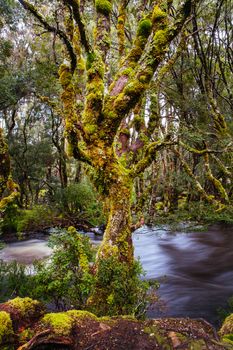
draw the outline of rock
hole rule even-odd
[[[86,311],[72,310],[65,312],[43,314],[40,303],[29,298],[22,299],[18,298],[0,305],[1,310],[0,315],[0,349],[3,344],[8,346],[2,349],[10,350],[12,344],[16,350],[44,350],[48,349],[79,350],[85,349],[100,350],[165,350],[181,349],[190,350],[217,350],[232,349],[230,339],[225,339],[221,342],[214,328],[204,320],[194,320],[186,318],[177,319],[173,318],[139,321],[130,316],[114,317],[98,317],[91,313]],[[228,318],[220,331],[221,336],[225,337],[226,332],[232,332],[232,318]],[[19,315],[21,315],[21,323],[19,320]],[[15,333],[15,338],[13,338],[13,330]]]
[[[27,297],[28,298],[22,298],[18,297],[16,298],[11,300],[3,304],[0,304],[0,311],[4,311],[8,313],[9,314],[12,321],[14,331],[15,330],[16,330],[23,327],[24,328],[35,322],[41,318],[44,315],[45,311],[43,306],[40,302]]]
[[[13,330],[12,323],[10,316],[7,312],[3,311],[0,311],[0,346],[9,343],[11,343],[13,339],[13,334],[14,334]]]

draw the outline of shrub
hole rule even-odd
[[[54,196],[55,205],[59,211],[68,216],[74,217],[79,220],[86,220],[92,225],[96,226],[104,223],[105,219],[103,214],[102,205],[98,198],[96,193],[92,185],[86,180],[80,183],[72,184],[66,188],[57,190]]]
[[[17,218],[17,232],[33,231],[43,229],[50,226],[53,221],[54,213],[48,206],[43,206],[37,205],[39,206],[35,206],[31,209],[23,210],[21,210]]]
[[[22,297],[29,296],[33,289],[34,285],[33,276],[29,274],[28,267],[24,265],[18,263],[14,261],[14,262],[7,263],[0,260],[0,302],[3,302],[9,299],[9,297],[18,296]]]
[[[17,220],[19,213],[18,206],[14,203],[10,203],[4,210],[4,212],[1,212],[0,221],[0,233],[4,233],[2,234],[8,233],[17,232]]]
[[[149,305],[157,301],[157,296],[154,291],[159,285],[142,280],[144,272],[139,261],[135,261],[131,266],[123,262],[119,262],[114,256],[98,261],[98,271],[96,273],[93,265],[96,251],[92,246],[88,237],[77,232],[75,228],[71,227],[67,230],[58,230],[50,236],[49,244],[53,249],[53,254],[48,260],[39,262],[33,266],[33,274],[28,272],[28,268],[15,262],[11,263],[0,263],[0,301],[4,301],[13,295],[23,297],[28,296],[34,299],[38,299],[45,302],[59,310],[78,309],[88,309],[100,316],[107,315],[132,315],[140,318],[144,316]]]
[[[77,233],[76,229],[71,227],[67,230],[60,230],[52,235],[50,239],[49,244],[54,250],[53,254],[50,260],[45,263],[38,263],[36,267],[34,298],[38,298],[50,303],[54,303],[57,309],[64,310],[75,307],[79,309],[83,309],[94,283],[94,277],[91,271],[91,265],[94,253],[88,237]]]
[[[125,262],[120,262],[113,256],[99,261],[98,272],[96,283],[96,291],[90,299],[89,301],[92,312],[98,315],[106,315],[110,316],[117,315],[132,315],[138,318],[143,318],[150,304],[158,300],[155,290],[159,287],[156,282],[151,282],[141,279],[145,274],[139,261],[134,261],[130,268]]]

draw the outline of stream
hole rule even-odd
[[[134,232],[133,238],[135,250],[135,257],[140,257],[140,260],[146,273],[146,278],[158,280],[160,284],[158,291],[161,307],[157,308],[153,308],[148,311],[148,317],[180,317],[203,318],[215,325],[217,324],[219,316],[216,309],[219,307],[226,307],[227,301],[233,294],[233,226],[225,225],[214,225],[205,232],[191,232],[187,233],[177,232],[171,232],[166,229],[143,227]],[[31,240],[7,244],[0,252],[0,259],[7,261],[15,260],[22,263],[29,264],[33,262],[33,260],[48,257],[52,252],[45,240],[39,240],[33,239]],[[102,238],[90,233],[89,235],[92,241],[98,244]]]

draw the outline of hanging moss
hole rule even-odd
[[[99,12],[105,15],[107,15],[111,13],[112,9],[112,5],[110,1],[106,0],[95,0],[95,4],[97,12]]]

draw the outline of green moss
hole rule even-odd
[[[31,313],[35,312],[36,308],[40,305],[40,302],[36,300],[34,300],[28,297],[24,298],[16,297],[18,298],[13,299],[6,303],[6,304],[20,312],[22,316],[26,316],[30,313]]]
[[[59,80],[63,88],[67,87],[71,82],[72,78],[72,74],[71,74],[69,66],[65,65],[67,64],[62,64],[59,68]]]
[[[140,92],[143,88],[143,84],[139,82],[139,81],[135,79],[136,80],[131,81],[125,89],[125,93],[128,95],[134,96],[132,95],[136,94],[140,93]]]
[[[160,345],[165,350],[170,350],[173,348],[169,345],[169,341],[167,338],[163,333],[162,335],[162,331],[159,331],[157,327],[154,325],[150,325],[148,326],[147,326],[143,329],[144,333],[148,334],[151,337],[155,339],[159,346]]]
[[[127,129],[125,128],[120,130],[120,134],[127,135],[125,136],[130,136],[130,131]]]
[[[47,327],[51,327],[52,331],[57,335],[59,335],[68,336],[71,332],[74,325],[80,320],[87,318],[94,320],[97,320],[97,317],[93,314],[87,311],[77,310],[70,310],[66,312],[46,314],[42,320],[41,321],[42,325],[46,326]]]
[[[8,340],[13,334],[12,322],[10,316],[7,312],[3,311],[1,311],[0,314],[0,346],[4,340],[4,342]]]
[[[232,314],[228,316],[225,320],[220,330],[220,335],[231,334],[233,333],[233,314]]]
[[[152,16],[152,22],[155,23],[160,21],[167,17],[166,11],[165,13],[157,4],[154,8]]]
[[[105,15],[111,14],[110,13],[112,10],[112,5],[110,1],[106,0],[95,0],[95,4],[97,12],[99,12]]]
[[[231,334],[227,334],[223,336],[222,341],[223,341],[229,344],[233,345],[233,333]]]
[[[166,30],[159,30],[155,33],[154,38],[154,43],[156,47],[160,48],[166,45],[167,43],[167,34],[168,34]]]
[[[41,321],[42,324],[47,327],[51,327],[54,333],[58,335],[68,336],[70,333],[72,329],[74,322],[72,316],[67,313],[49,313],[51,314],[46,314]]]
[[[91,67],[93,62],[94,62],[96,55],[94,52],[91,52],[87,54],[86,63],[86,68],[88,71]]]
[[[89,319],[96,320],[98,319],[97,316],[90,312],[82,310],[70,310],[66,312],[68,313],[67,314],[74,320],[89,318]]]
[[[189,346],[189,349],[194,350],[201,350],[206,349],[206,344],[204,340],[202,339],[198,340],[191,341],[191,342]]]
[[[143,19],[139,22],[138,31],[138,36],[147,37],[150,35],[152,28],[152,23],[150,19]]]
[[[129,67],[125,69],[121,72],[121,75],[129,76],[133,74],[134,72],[135,71],[131,68]]]

